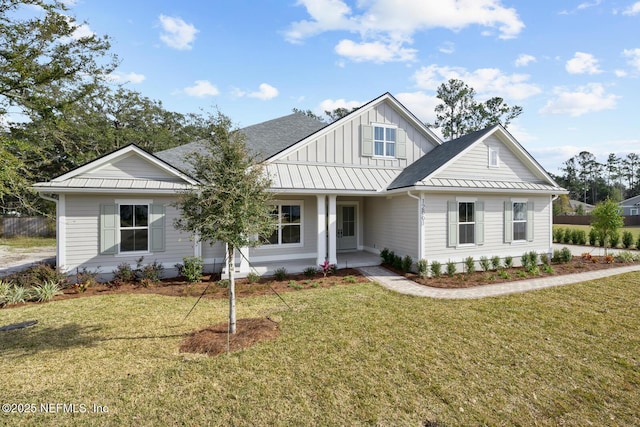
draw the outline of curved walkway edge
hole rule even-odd
[[[516,293],[588,281],[631,272],[640,271],[640,265],[632,265],[588,272],[522,280],[490,285],[483,285],[467,288],[444,289],[420,285],[404,277],[398,275],[380,266],[363,267],[357,269],[370,280],[378,283],[390,290],[403,294],[425,297],[444,299],[475,299]]]

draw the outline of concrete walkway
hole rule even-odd
[[[563,275],[521,280],[491,285],[481,285],[469,288],[445,289],[430,287],[418,284],[379,266],[357,268],[370,280],[376,282],[389,289],[403,294],[442,299],[475,299],[516,293],[588,281],[630,272],[640,271],[640,265],[636,264],[629,266],[619,267],[575,274]],[[572,247],[572,251],[579,253],[590,252],[579,247]]]

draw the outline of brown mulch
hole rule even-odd
[[[228,322],[220,323],[195,332],[188,335],[183,341],[180,347],[180,352],[193,353],[202,353],[212,357],[222,353],[238,351],[250,347],[258,342],[276,338],[279,334],[278,323],[268,318],[253,318],[251,319],[238,319],[236,323],[236,333],[232,334],[228,334]]]

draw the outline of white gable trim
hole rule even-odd
[[[131,144],[104,156],[83,165],[71,171],[52,179],[51,182],[62,182],[103,166],[130,155],[137,155],[153,164],[164,171],[185,181],[190,184],[198,184],[195,180],[186,175],[175,168],[135,145]]]
[[[344,124],[346,120],[352,120],[364,114],[368,111],[376,106],[386,102],[390,104],[395,109],[413,126],[421,132],[426,135],[428,140],[434,142],[438,145],[442,144],[440,138],[388,92],[365,104],[353,112],[323,128],[264,161],[264,163],[271,163],[286,157],[297,150],[331,132]]]

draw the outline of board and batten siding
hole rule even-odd
[[[322,135],[321,137],[311,141],[279,161],[284,162],[299,162],[328,163],[377,167],[394,167],[403,168],[410,164],[435,147],[436,143],[416,129],[400,114],[387,103],[383,103],[357,114],[352,120],[347,121],[330,132]],[[378,157],[362,157],[360,144],[361,136],[361,125],[370,125],[374,123],[390,125],[395,125],[406,131],[406,159],[393,159]]]
[[[437,261],[443,264],[451,260],[458,263],[471,255],[477,262],[482,255],[490,258],[497,255],[501,257],[512,256],[517,264],[521,255],[526,252],[533,251],[540,253],[548,253],[550,249],[550,217],[552,213],[550,196],[512,195],[484,195],[476,193],[451,195],[425,194],[425,224],[423,244],[423,255],[429,262]],[[484,203],[484,244],[480,245],[456,247],[450,247],[448,241],[448,230],[447,201],[456,199],[456,197],[475,199]],[[504,234],[504,202],[510,202],[512,198],[519,199],[525,199],[534,204],[534,212],[533,241],[505,243]],[[459,264],[458,271],[462,271]]]
[[[276,195],[275,200],[276,202],[299,201],[303,202],[302,215],[302,246],[298,245],[293,245],[285,246],[264,244],[249,250],[249,259],[252,261],[269,261],[279,259],[294,259],[315,258],[317,251],[317,205],[316,196],[282,196]]]
[[[66,213],[65,219],[66,233],[66,269],[68,273],[75,273],[77,268],[85,267],[93,271],[98,270],[102,276],[109,276],[118,265],[124,262],[128,263],[135,267],[136,260],[140,258],[141,254],[129,255],[120,254],[116,255],[100,254],[100,205],[114,204],[116,199],[130,199],[153,200],[153,204],[165,205],[165,250],[161,252],[151,253],[144,255],[144,264],[151,263],[157,260],[168,270],[174,268],[175,263],[182,263],[183,257],[194,255],[194,242],[190,239],[188,234],[175,229],[172,224],[175,218],[179,215],[179,211],[170,204],[176,199],[172,197],[149,196],[141,195],[136,196],[94,195],[66,195]]]
[[[140,179],[148,179],[163,180],[175,182],[183,182],[183,180],[163,170],[156,165],[140,157],[134,153],[100,167],[89,171],[77,177],[95,178]]]
[[[419,228],[418,219],[418,200],[406,196],[395,196],[390,198],[384,197],[369,197],[364,199],[364,247],[373,251],[380,251],[386,248],[401,256],[410,255],[416,262],[418,255]]]
[[[443,170],[434,175],[434,177],[445,179],[449,178],[454,179],[487,179],[493,181],[539,181],[540,179],[536,177],[508,147],[502,143],[499,139],[493,135],[474,147],[462,157],[455,160]],[[489,167],[488,155],[489,151],[489,147],[499,147],[499,167]]]

